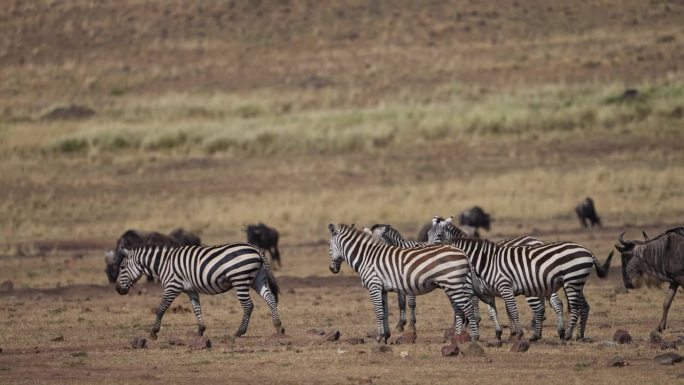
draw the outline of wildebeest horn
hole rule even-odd
[[[642,229],[642,234],[644,238],[645,241],[648,241],[649,239],[649,238],[645,231],[643,230]]]
[[[619,243],[619,245],[615,245],[616,249],[617,249],[621,252],[624,252],[634,247],[634,243],[630,241],[625,241],[623,238],[625,232],[622,232],[619,237],[618,239]]]

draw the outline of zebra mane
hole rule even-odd
[[[371,243],[379,245],[385,245],[385,243],[375,235],[356,228],[352,225],[340,224],[339,227],[339,233],[347,232],[351,232],[361,236],[361,238],[370,242]]]

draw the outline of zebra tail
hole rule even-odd
[[[270,265],[268,261],[261,250],[259,250],[259,254],[261,258],[262,262],[262,266],[260,267],[266,275],[267,284],[270,290],[274,296],[276,304],[278,304],[280,289],[274,276],[272,273]]]
[[[603,265],[601,265],[599,261],[596,257],[592,255],[594,260],[594,265],[596,269],[598,277],[601,278],[606,278],[608,274],[610,263],[614,253],[614,251],[611,251]]]

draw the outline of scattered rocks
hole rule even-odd
[[[339,340],[341,334],[339,330],[335,329],[330,332],[326,334],[325,333],[324,339],[327,341],[335,341]]]
[[[619,356],[615,356],[610,359],[609,359],[607,363],[607,367],[621,367],[628,366],[629,364],[623,357]]]
[[[391,353],[392,352],[392,348],[390,346],[384,345],[375,345],[371,350],[372,353],[381,354],[387,353]]]
[[[169,340],[168,339],[169,345],[178,346],[185,346],[186,344],[184,340],[178,337],[174,336],[170,337]]]
[[[95,115],[95,111],[88,107],[80,105],[74,104],[64,106],[59,106],[52,109],[46,112],[42,115],[41,119],[46,120],[55,120],[78,119],[82,119],[91,117]]]
[[[343,341],[344,342],[348,344],[351,345],[365,344],[365,340],[362,338],[348,338]]]
[[[187,346],[191,349],[195,350],[208,349],[212,347],[210,339],[204,336],[194,336],[187,342]]]
[[[529,341],[522,339],[522,340],[514,342],[512,346],[511,347],[510,352],[526,352],[528,351],[530,346]]]
[[[632,342],[632,338],[628,331],[621,329],[617,329],[613,337],[613,340],[619,344],[623,344],[630,343]]]
[[[484,350],[480,344],[476,342],[470,342],[462,346],[461,350],[466,357],[485,357],[486,355],[485,351]]]
[[[1,283],[0,284],[0,291],[11,291],[14,289],[14,285],[12,280],[6,280]]]
[[[489,347],[500,347],[503,345],[503,341],[499,339],[492,339],[488,341],[487,340],[486,346]]]
[[[305,333],[308,335],[318,336],[322,336],[326,334],[322,329],[312,328],[313,329],[308,329]]]
[[[454,344],[448,344],[450,345],[445,345],[441,347],[441,354],[446,357],[458,356],[460,352],[460,350],[458,346]]]
[[[134,349],[141,349],[146,348],[146,345],[147,341],[145,338],[135,337],[130,341],[131,345]]]
[[[59,342],[64,341],[64,339],[63,335],[59,335],[55,337],[50,340],[50,341],[55,342]]]
[[[395,340],[395,344],[413,344],[415,343],[417,338],[416,334],[412,331],[408,330],[410,331],[406,331],[400,336]]]
[[[654,359],[657,362],[662,365],[673,365],[674,363],[678,363],[682,361],[684,357],[676,353],[670,352],[666,353],[655,356]]]

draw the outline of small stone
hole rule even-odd
[[[623,357],[619,356],[615,356],[608,360],[607,365],[609,367],[623,367],[628,365],[630,364],[626,361],[625,361]]]
[[[11,280],[7,280],[0,283],[0,291],[12,291],[14,287],[13,281]]]
[[[63,335],[58,335],[60,336],[57,336],[51,339],[50,341],[55,342],[59,342],[64,341],[64,339]]]
[[[463,345],[461,349],[463,353],[466,357],[485,357],[486,355],[485,351],[484,350],[480,344],[476,342],[470,342],[464,345]]]
[[[131,342],[131,346],[135,349],[141,349],[146,348],[146,344],[147,340],[145,338],[135,337],[129,342]]]
[[[395,340],[395,344],[414,344],[416,341],[416,334],[412,331],[408,330],[410,331],[406,331],[400,336]]]
[[[669,352],[670,353],[666,353],[658,355],[654,357],[655,361],[662,365],[673,365],[674,363],[678,363],[682,361],[683,357],[677,353]]]
[[[461,344],[472,341],[470,336],[468,332],[462,331],[461,333],[457,334],[453,334],[453,335],[449,341],[453,344]]]
[[[335,329],[325,335],[324,338],[327,341],[337,341],[340,337],[341,333],[337,330]]]
[[[169,345],[178,346],[186,346],[185,341],[178,337],[174,336],[170,337],[169,340],[168,339]]]
[[[445,345],[441,347],[441,354],[446,357],[457,356],[460,352],[458,345],[452,344],[448,344],[450,345]]]
[[[204,336],[194,336],[187,342],[187,346],[191,349],[196,350],[208,349],[212,347],[210,339]]]
[[[408,358],[409,356],[409,352],[407,351],[404,351],[400,352],[400,357],[403,358]]]
[[[362,338],[348,338],[343,341],[344,342],[348,344],[351,345],[365,344],[365,340]]]
[[[487,340],[486,346],[489,347],[501,347],[503,343],[503,341],[499,339],[492,339],[488,341]]]
[[[510,352],[527,352],[529,349],[530,345],[528,341],[524,339],[519,341],[514,342],[512,346],[511,347]]]
[[[630,343],[632,342],[632,338],[630,334],[625,330],[621,329],[617,329],[615,333],[613,339],[616,343],[623,344]]]
[[[384,345],[375,345],[371,350],[372,353],[382,354],[385,353],[390,353],[392,352],[392,348],[390,346]]]
[[[305,332],[307,335],[322,336],[326,334],[323,330],[315,328],[311,328],[313,329],[309,329]]]

